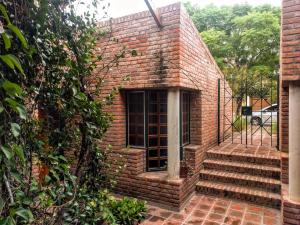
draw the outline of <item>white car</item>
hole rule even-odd
[[[276,123],[277,123],[277,117],[278,107],[277,103],[276,103],[262,109],[260,111],[256,111],[252,112],[251,124],[256,125],[270,125]]]

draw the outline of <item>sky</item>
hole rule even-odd
[[[147,10],[148,9],[144,1],[145,0],[103,0],[103,6],[109,2],[110,6],[106,8],[108,18],[114,18],[138,12]],[[277,6],[281,6],[281,0],[189,0],[192,4],[196,4],[200,6],[204,6],[212,3],[219,6],[222,5],[227,5],[240,4],[247,3],[252,5],[256,5],[268,3]],[[154,5],[155,7],[159,7],[181,1],[181,2],[185,2],[188,0],[150,0]],[[79,9],[80,11],[84,11],[84,5],[81,5]],[[106,15],[99,15],[99,18],[101,18]],[[86,3],[92,0],[85,0]]]

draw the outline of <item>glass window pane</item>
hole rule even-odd
[[[149,147],[157,146],[158,144],[158,138],[154,137],[155,138],[152,137],[150,138],[149,139]]]
[[[143,147],[145,143],[144,138],[144,132],[145,128],[144,121],[144,92],[131,92],[127,94],[128,108],[128,127],[129,125],[128,135],[129,137],[128,144],[132,146],[138,146]]]
[[[190,114],[190,94],[187,92],[182,92],[181,97],[181,119],[182,125],[181,123],[182,129],[182,144],[188,144],[189,142],[189,134],[190,130],[189,126]]]
[[[157,107],[158,109],[157,104],[150,104],[149,107],[149,113],[156,113],[157,111]]]
[[[149,150],[149,157],[157,157],[158,155],[158,151],[156,150]]]
[[[160,123],[165,123],[163,124],[167,123],[167,115],[160,115]]]
[[[160,104],[160,112],[162,113],[166,113],[167,111],[167,104]]]
[[[158,133],[158,131],[157,126],[150,126],[149,129],[149,135],[154,135]]]
[[[160,134],[167,134],[167,126],[160,126]]]
[[[149,160],[149,167],[152,168],[157,168],[158,166],[158,161],[156,160]]]
[[[155,125],[158,121],[158,116],[156,115],[149,115],[149,123],[155,123]]]
[[[167,138],[165,137],[160,137],[160,146],[167,146]]]
[[[160,149],[160,156],[167,156],[167,149]]]

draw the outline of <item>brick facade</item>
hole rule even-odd
[[[296,0],[283,0],[282,5],[282,15],[281,46],[281,60],[280,67],[281,71],[280,94],[280,116],[281,114],[280,123],[280,147],[282,151],[288,151],[288,86],[289,82],[295,82],[300,81],[300,50],[300,30],[299,26],[300,22],[300,1]]]
[[[112,106],[107,107],[107,111],[113,113],[114,120],[102,143],[104,145],[110,144],[116,155],[121,155],[126,167],[117,180],[116,192],[156,202],[177,209],[181,208],[190,195],[195,189],[206,150],[210,147],[217,144],[218,131],[218,79],[223,79],[223,75],[214,60],[209,51],[201,39],[197,30],[182,5],[177,3],[159,9],[163,28],[158,28],[151,14],[147,11],[99,23],[101,29],[108,31],[106,37],[99,40],[97,54],[104,52],[103,61],[98,63],[94,78],[88,82],[91,89],[95,88],[97,79],[103,77],[103,86],[100,97],[107,95],[113,87],[122,84],[121,91],[116,95]],[[176,180],[168,180],[166,172],[146,172],[146,149],[126,149],[126,91],[131,90],[169,89],[174,87],[191,92],[190,133],[190,144],[184,148],[187,165],[189,172],[187,177]],[[133,48],[137,53],[136,57],[127,52],[124,58],[120,59],[118,65],[113,67],[108,71],[100,66],[111,61],[115,54],[119,53],[124,47],[130,52]],[[132,80],[123,82],[122,76],[129,75]],[[223,101],[219,112],[223,113]],[[221,84],[222,88],[226,84],[222,80]],[[221,120],[220,126],[224,125]]]
[[[289,130],[288,126],[289,120],[289,84],[292,82],[300,82],[300,11],[300,0],[283,0],[282,5],[282,19],[281,42],[281,65],[280,100],[280,149],[284,152],[288,152],[288,134]],[[288,194],[286,190],[283,194],[282,212],[284,225],[300,225],[300,203],[291,202],[288,198]],[[288,153],[282,153],[282,182],[286,184],[288,183]]]

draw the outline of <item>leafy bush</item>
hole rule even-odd
[[[115,183],[114,177],[106,172],[113,169],[108,156],[110,148],[100,148],[99,143],[109,127],[112,120],[112,115],[106,112],[105,107],[112,103],[113,98],[118,90],[118,86],[101,99],[96,93],[100,93],[104,78],[93,80],[96,87],[92,90],[87,84],[89,79],[93,78],[95,68],[109,71],[109,68],[117,64],[118,60],[125,57],[126,49],[122,48],[121,52],[115,53],[109,64],[101,63],[102,53],[95,55],[95,50],[98,39],[106,35],[97,28],[96,17],[88,12],[80,16],[76,12],[78,1],[74,0],[22,0],[16,1],[2,0],[0,4],[0,188],[0,225],[31,224],[40,225],[57,224],[86,224],[93,225],[107,223],[115,224],[120,219],[110,210],[112,198],[110,194],[106,189]],[[134,218],[140,218],[141,207],[130,214]],[[91,5],[96,8],[100,0],[91,0]],[[72,161],[66,156],[73,155]],[[87,4],[83,0],[80,4]]]
[[[131,225],[135,224],[139,222],[145,218],[146,209],[145,202],[132,198],[124,197],[123,199],[119,200],[115,200],[111,201],[110,205],[110,209],[116,220],[117,225],[118,224],[127,225]]]

